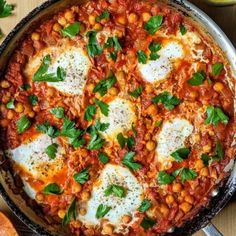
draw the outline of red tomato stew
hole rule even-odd
[[[162,235],[172,228],[181,226],[185,221],[193,218],[199,210],[207,205],[212,195],[212,191],[227,177],[235,155],[235,147],[231,145],[235,131],[233,78],[230,66],[226,58],[212,38],[190,18],[163,3],[155,1],[119,0],[100,0],[89,2],[81,6],[73,6],[57,14],[37,27],[34,32],[26,36],[15,51],[0,82],[1,115],[0,122],[2,129],[1,137],[10,165],[20,189],[17,193],[27,195],[31,202],[38,203],[48,223],[57,223],[70,230],[73,235]]]

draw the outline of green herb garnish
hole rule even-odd
[[[156,223],[156,221],[148,217],[144,217],[143,220],[142,220],[140,225],[146,230],[148,230],[148,229],[153,227]]]
[[[100,152],[98,155],[100,161],[104,164],[108,163],[109,162],[109,158],[107,154],[103,152]]]
[[[190,153],[190,149],[188,148],[181,148],[175,151],[176,152],[171,153],[171,155],[177,162],[181,162],[188,157],[189,153]]]
[[[62,191],[59,185],[55,183],[50,183],[52,184],[48,184],[43,190],[44,195],[45,194],[60,195],[63,193],[63,189]]]
[[[57,143],[53,143],[47,147],[45,151],[45,152],[48,156],[49,158],[54,159],[56,156],[57,150],[59,145]]]
[[[123,187],[118,185],[112,184],[113,185],[109,185],[107,189],[106,189],[104,193],[105,193],[105,196],[108,196],[112,194],[115,196],[122,198],[126,196],[126,189]]]
[[[154,34],[156,33],[158,29],[160,29],[161,26],[163,22],[163,16],[159,15],[155,16],[153,16],[145,23],[144,27],[148,32],[148,33],[153,35]]]
[[[100,15],[95,18],[96,22],[99,22],[97,23],[101,22],[101,20],[105,19],[109,19],[110,15],[109,11],[108,10],[104,10]]]
[[[139,208],[139,211],[142,213],[146,212],[152,205],[150,200],[148,199],[144,199],[141,204]]]
[[[89,178],[89,173],[87,168],[83,170],[74,174],[73,177],[75,181],[81,184],[83,184],[87,182]]]
[[[223,63],[216,63],[212,65],[212,73],[215,77],[216,76],[220,75],[221,72],[224,67]]]
[[[77,213],[76,200],[75,198],[74,198],[71,203],[68,209],[66,214],[63,219],[62,224],[64,226],[69,224],[72,219],[76,220]]]
[[[198,86],[202,84],[203,84],[203,83],[205,79],[206,75],[204,71],[200,71],[195,73],[194,73],[192,78],[191,78],[187,81],[188,83],[189,84],[193,86]]]
[[[61,30],[61,32],[63,36],[63,37],[67,37],[71,38],[76,36],[79,33],[80,29],[80,23],[78,22],[74,22],[76,23],[73,23]]]
[[[97,40],[97,36],[96,38],[97,32],[95,31],[89,31],[89,33],[88,31],[86,35],[88,38],[88,42],[87,49],[89,56],[94,57],[97,55],[100,55],[102,52],[103,51],[100,45]]]
[[[50,110],[50,114],[51,112],[56,118],[60,119],[64,117],[64,108],[62,107],[55,107],[57,108],[53,108]]]
[[[30,128],[31,124],[31,123],[27,116],[26,115],[22,116],[16,123],[17,131],[20,135],[21,134],[25,131]]]
[[[37,130],[48,135],[48,136],[53,138],[58,137],[60,133],[57,127],[53,126],[50,125],[49,122],[45,121],[47,122],[45,122],[42,124],[40,124],[36,125]]]
[[[109,112],[109,105],[100,100],[99,100],[95,98],[95,102],[98,107],[99,107],[102,114],[106,116],[108,116]]]
[[[15,108],[14,101],[15,103],[15,99],[11,99],[6,105],[7,109],[14,109]]]
[[[188,32],[187,31],[186,27],[182,24],[181,23],[179,27],[181,34],[182,35],[184,35]]]
[[[0,0],[0,18],[8,17],[8,16],[12,15],[12,11],[14,10],[14,5],[10,4],[6,4],[8,3],[4,0]]]
[[[207,109],[206,114],[207,112],[207,117],[205,121],[205,124],[212,124],[216,126],[220,123],[222,123],[226,125],[228,123],[229,119],[230,118],[226,115],[225,114],[221,108],[212,106],[209,106]]]
[[[134,158],[135,154],[135,152],[127,152],[124,157],[122,163],[122,164],[126,166],[132,170],[137,170],[141,168],[142,167],[140,163],[135,162]]]
[[[28,100],[32,106],[36,106],[38,103],[38,97],[35,95],[30,95],[28,98]]]
[[[105,206],[107,205],[100,204],[97,209],[96,214],[96,218],[99,219],[105,216],[112,208],[109,206]]]
[[[137,98],[142,94],[143,90],[143,86],[140,86],[134,90],[128,93],[131,95],[131,96]]]
[[[88,121],[91,121],[96,113],[96,106],[94,105],[91,105],[87,106],[87,107],[84,114],[84,119]]]
[[[148,63],[147,62],[147,56],[143,50],[138,50],[137,52],[138,62],[144,64]]]

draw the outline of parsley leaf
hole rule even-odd
[[[85,144],[85,140],[82,137],[84,131],[83,131],[79,129],[75,128],[75,123],[69,119],[67,118],[65,118],[62,126],[61,135],[67,137],[68,137],[69,143],[69,144],[73,145],[74,148],[78,148]]]
[[[108,89],[110,89],[117,81],[116,77],[113,75],[112,75],[107,78],[103,80],[99,81],[93,90],[94,93],[98,92],[101,96],[103,96],[107,93]]]
[[[152,35],[156,33],[157,31],[161,26],[163,22],[163,16],[159,15],[155,16],[153,16],[146,22],[144,26],[145,30],[147,30],[149,34],[153,34]]]
[[[59,185],[55,183],[50,183],[52,184],[48,184],[45,188],[44,186],[43,193],[45,194],[60,195],[63,193],[63,189],[62,191]]]
[[[50,113],[54,115],[56,118],[60,119],[64,117],[64,108],[62,107],[55,107],[57,108],[52,108],[50,111]]]
[[[90,142],[89,142],[88,146],[87,146],[89,150],[97,150],[99,149],[104,145],[105,141],[98,133],[93,133],[91,136]]]
[[[105,206],[107,205],[100,204],[97,209],[96,214],[96,218],[99,219],[105,216],[112,208],[109,206]]]
[[[123,187],[118,185],[112,184],[113,185],[109,185],[107,189],[106,189],[104,193],[105,193],[105,196],[108,196],[112,194],[115,196],[122,198],[126,196],[126,189]]]
[[[143,86],[139,86],[139,87],[131,92],[128,93],[133,97],[138,98],[141,94],[143,91]]]
[[[147,62],[147,56],[143,50],[138,50],[137,52],[138,62],[144,64],[148,63]]]
[[[95,102],[97,106],[98,105],[102,114],[106,116],[108,116],[109,112],[109,105],[100,100],[99,100],[95,98]]]
[[[114,48],[116,52],[122,50],[122,48],[120,44],[119,40],[117,36],[113,36],[115,37],[109,37],[107,40],[107,41],[104,46],[106,48],[110,48],[114,47]]]
[[[74,174],[73,177],[75,181],[81,184],[83,184],[88,181],[89,177],[89,173],[87,168],[83,170]]]
[[[109,19],[110,15],[109,11],[108,10],[104,10],[100,15],[95,18],[96,22],[99,22],[97,23],[101,22],[101,20],[105,19]]]
[[[187,180],[193,180],[197,177],[197,173],[193,170],[188,168],[183,167],[185,168],[182,168],[178,169],[171,174],[175,177],[179,175],[181,176],[181,182],[183,183]]]
[[[102,132],[106,130],[106,128],[107,130],[110,124],[108,123],[101,123],[100,119],[97,119],[95,124],[95,128],[99,131],[103,131]]]
[[[139,208],[139,211],[142,213],[146,212],[151,206],[152,205],[150,200],[148,199],[144,199],[141,204]]]
[[[160,102],[164,105],[166,109],[170,110],[174,109],[175,106],[180,104],[180,99],[166,91],[162,93],[161,93],[153,98],[152,100],[154,103],[158,103]]]
[[[218,160],[223,160],[224,158],[224,152],[223,145],[218,141],[216,144],[215,150],[215,154],[218,158]]]
[[[223,63],[216,63],[212,65],[212,73],[215,77],[216,76],[220,75],[221,72],[224,67]]]
[[[10,4],[7,4],[7,2],[3,0],[0,0],[0,18],[8,17],[8,16],[12,15],[12,11],[14,10],[14,5]]]
[[[57,143],[53,143],[47,147],[45,151],[46,155],[47,154],[49,158],[54,159],[56,156],[57,151],[58,147],[58,144]]]
[[[14,109],[15,108],[14,101],[15,103],[15,99],[11,99],[6,105],[7,108],[10,109]]]
[[[182,35],[184,35],[188,32],[187,31],[186,27],[182,24],[181,23],[179,27],[181,34]]]
[[[100,161],[104,164],[108,163],[109,162],[109,158],[107,154],[103,152],[100,152],[98,155]]]
[[[91,121],[96,113],[96,106],[94,105],[91,105],[87,106],[87,107],[85,111],[84,116],[85,120],[90,121]]]
[[[155,60],[159,58],[160,57],[157,53],[161,48],[161,44],[158,42],[152,41],[149,46],[149,50],[151,51],[150,58],[150,60]]]
[[[78,22],[74,22],[76,23],[73,23],[61,30],[61,32],[63,36],[63,37],[67,37],[71,38],[75,36],[79,33],[80,29],[80,23]]]
[[[31,123],[27,116],[25,115],[23,115],[16,123],[17,131],[20,135],[21,134],[25,131],[30,128],[31,124]]]
[[[160,127],[163,121],[164,120],[158,120],[160,121],[156,121],[155,124],[156,127]]]
[[[117,57],[117,52],[110,52],[109,57],[107,58],[113,59],[111,60],[116,61]]]
[[[103,50],[102,49],[98,42],[96,37],[97,33],[96,31],[91,31],[87,32],[86,36],[87,36],[89,40],[88,41],[87,50],[90,57],[95,57],[93,56],[99,55],[101,54]]]
[[[207,166],[208,166],[211,159],[209,155],[206,154],[202,154],[201,157],[201,159],[204,165]]]
[[[143,220],[142,220],[140,225],[146,230],[147,230],[152,227],[156,224],[156,221],[148,217],[144,217]]]
[[[28,100],[32,106],[36,106],[38,102],[38,97],[35,95],[30,95],[28,98]]]
[[[123,164],[132,170],[137,170],[141,168],[142,167],[140,163],[135,162],[134,159],[135,153],[133,152],[127,152],[124,157],[122,163]]]
[[[175,177],[170,174],[168,174],[164,171],[160,171],[158,174],[157,180],[160,185],[164,185],[172,183],[174,181]]]
[[[48,136],[53,138],[58,137],[60,132],[59,131],[57,127],[53,126],[50,125],[49,122],[46,121],[45,123],[36,125],[37,130],[48,135]]]
[[[205,76],[206,76],[204,71],[201,71],[194,73],[192,78],[191,78],[187,81],[188,83],[189,84],[193,86],[198,86],[202,84],[203,84],[204,80],[205,80]]]
[[[122,148],[124,148],[127,143],[128,148],[131,149],[132,149],[133,145],[134,147],[135,142],[133,137],[132,136],[127,138],[124,137],[122,133],[119,133],[117,136],[117,140],[119,144],[121,147]]]
[[[72,219],[76,220],[77,213],[76,200],[75,198],[74,198],[71,203],[68,209],[66,214],[65,215],[63,219],[62,224],[64,226],[70,223],[71,219],[74,218]]]
[[[188,148],[181,148],[175,151],[176,152],[171,153],[171,155],[177,162],[181,162],[188,157],[189,153],[190,153],[190,149]]]
[[[30,89],[32,87],[28,84],[24,84],[19,87],[20,89],[21,90],[26,91]]]
[[[57,73],[55,74],[53,73],[47,74],[48,69],[51,62],[51,58],[50,55],[46,55],[43,59],[43,61],[41,65],[37,71],[34,75],[32,79],[35,82],[57,82],[64,81],[66,76],[66,73],[63,68],[59,67],[57,69]]]
[[[224,113],[222,109],[218,107],[210,106],[207,109],[206,114],[207,112],[207,117],[205,121],[205,124],[212,124],[216,126],[221,122],[222,123],[226,125],[228,123],[229,119],[230,118],[226,115]]]

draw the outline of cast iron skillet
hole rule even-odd
[[[58,235],[65,235],[65,232],[58,226],[50,224],[44,221],[43,216],[39,212],[28,207],[25,202],[19,194],[15,194],[12,190],[15,186],[14,178],[6,166],[8,161],[5,158],[4,153],[0,150],[0,193],[11,209],[27,226],[40,235],[45,236]],[[200,211],[198,215],[184,224],[181,228],[172,229],[165,235],[186,236],[191,235],[202,228],[206,234],[210,236],[217,236],[221,235],[210,223],[210,221],[225,205],[229,201],[236,189],[236,166],[233,162],[230,176],[220,184],[212,193],[212,198],[208,206]],[[10,33],[6,38],[0,47],[0,79],[4,73],[4,69],[11,55],[18,43],[26,33],[29,33],[34,30],[37,25],[49,18],[58,11],[70,5],[87,2],[85,0],[49,0],[37,8],[36,8],[25,17]],[[166,0],[167,3],[182,11],[185,15],[193,18],[209,33],[209,37],[213,37],[214,39],[219,45],[227,57],[231,65],[234,76],[236,79],[236,52],[233,46],[227,37],[217,25],[204,13],[199,9],[190,3],[184,0]]]

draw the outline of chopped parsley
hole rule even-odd
[[[101,54],[102,52],[103,51],[101,46],[100,45],[97,40],[97,32],[95,31],[91,31],[87,32],[86,36],[88,37],[88,41],[87,50],[90,57],[94,57]]]
[[[64,118],[64,108],[62,107],[55,107],[57,108],[52,108],[50,111],[50,113],[54,115],[55,117],[59,119]]]
[[[15,103],[15,99],[11,99],[6,105],[7,109],[14,109],[15,108],[14,101]]]
[[[153,98],[152,101],[155,103],[162,103],[166,109],[171,110],[175,108],[175,106],[179,105],[181,101],[180,100],[180,99],[166,91],[162,93],[161,93]]]
[[[207,112],[207,117],[205,121],[205,124],[212,124],[216,126],[220,123],[222,123],[226,125],[228,123],[229,119],[229,117],[225,114],[221,108],[212,106],[209,106],[207,109],[206,114]]]
[[[223,63],[218,63],[220,62],[213,64],[212,67],[212,72],[213,76],[217,76],[220,75],[220,74],[224,67]]]
[[[193,78],[191,78],[187,81],[188,83],[189,84],[193,86],[198,86],[202,84],[203,84],[204,81],[206,77],[206,75],[204,71],[201,71],[194,73],[192,77]]]
[[[45,152],[48,156],[50,159],[54,159],[56,156],[57,150],[59,145],[56,143],[52,143],[52,144],[48,146],[45,150]]]
[[[25,131],[30,128],[31,124],[30,120],[29,119],[26,115],[23,115],[16,123],[17,131],[20,135],[21,134]]]
[[[32,106],[36,106],[38,103],[38,97],[35,95],[30,95],[28,98],[28,100]]]
[[[109,162],[109,158],[107,154],[103,152],[99,152],[101,153],[98,153],[98,157],[101,162],[101,163],[105,164]]]
[[[73,177],[75,181],[81,184],[83,184],[87,182],[89,178],[89,173],[87,168],[83,170],[74,174]]]
[[[156,221],[146,216],[145,216],[141,222],[141,224],[140,224],[142,228],[144,228],[145,230],[149,230],[148,229],[153,227],[156,223]]]
[[[149,208],[150,210],[151,205],[152,207],[151,200],[147,199],[144,199],[141,204],[139,208],[139,211],[142,213],[146,212]]]
[[[109,112],[109,105],[102,101],[95,98],[95,102],[98,107],[99,107],[101,112],[104,116],[108,116]]]
[[[80,23],[78,22],[74,22],[76,23],[73,23],[61,30],[61,32],[63,36],[63,37],[67,37],[71,38],[76,36],[79,33],[80,29]]]
[[[138,50],[137,52],[138,62],[144,64],[148,63],[147,62],[147,56],[143,50]]]
[[[62,223],[63,226],[68,225],[72,219],[76,220],[77,213],[76,200],[75,198],[74,198],[71,203],[67,211],[67,212],[64,217]]]
[[[159,15],[155,16],[153,16],[145,23],[144,27],[147,32],[152,35],[156,33],[158,29],[160,29],[161,26],[163,22],[163,16]]]
[[[144,86],[140,86],[134,90],[128,93],[132,96],[132,97],[137,98],[142,94],[144,88],[142,87]]]
[[[158,174],[157,180],[160,185],[164,185],[172,183],[174,181],[175,177],[170,174],[169,174],[164,171],[160,171]]]
[[[105,196],[108,196],[112,194],[117,197],[118,197],[122,198],[126,196],[126,189],[123,187],[118,185],[112,184],[113,185],[109,185],[107,189],[106,189],[104,193],[105,193]]]
[[[181,148],[175,151],[176,152],[171,153],[171,155],[177,162],[181,162],[185,159],[187,158],[190,153],[190,149],[188,148]]]
[[[137,170],[141,168],[142,167],[140,163],[135,162],[134,158],[135,154],[135,152],[127,152],[124,157],[122,161],[122,164],[126,166],[132,170]]]
[[[111,207],[106,205],[100,204],[97,209],[96,214],[96,218],[99,219],[105,216],[111,209]]]
[[[122,135],[124,134],[120,133],[117,135],[117,140],[121,148],[124,148],[127,143],[127,146],[129,150],[132,149],[133,145],[134,147],[135,142],[134,138],[132,136],[127,138]]]
[[[110,48],[114,47],[114,48],[116,52],[122,50],[122,48],[120,44],[119,40],[117,36],[113,36],[115,37],[109,37],[107,40],[107,41],[104,46],[106,48]]]
[[[103,11],[100,15],[95,18],[96,22],[99,22],[97,23],[101,22],[101,20],[105,19],[109,19],[110,15],[109,11],[107,9]]]
[[[91,121],[96,113],[96,105],[91,105],[87,106],[87,107],[85,111],[84,116],[85,120],[90,121]]]
[[[36,125],[37,130],[48,135],[49,137],[54,138],[59,136],[60,132],[57,127],[50,125],[48,121],[47,121],[42,124],[40,124]]]
[[[181,35],[185,35],[187,32],[187,31],[186,27],[182,24],[180,24],[179,29],[181,33]]]
[[[60,187],[58,184],[54,183],[52,183],[48,184],[45,188],[44,186],[43,193],[45,194],[60,195],[63,193],[63,189],[62,191]]]
[[[150,60],[155,60],[159,58],[160,57],[157,53],[161,48],[161,44],[158,42],[152,41],[150,45],[149,44],[149,49],[151,52],[150,56]]]
[[[113,74],[108,77],[109,78],[104,79],[97,83],[97,84],[93,90],[94,93],[98,93],[97,92],[102,96],[103,96],[108,92],[108,88],[109,90],[117,81],[116,77]]]

